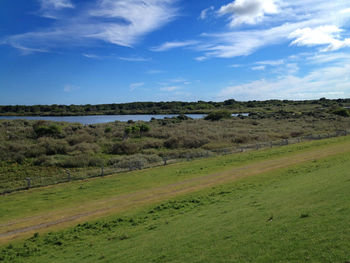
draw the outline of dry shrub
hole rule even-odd
[[[43,138],[38,139],[39,146],[43,147],[45,149],[46,155],[66,154],[68,150],[69,146],[67,142],[67,141],[60,139],[60,140],[47,137],[43,137]]]
[[[67,138],[68,143],[72,146],[77,144],[85,142],[86,143],[90,143],[94,142],[94,137],[83,130],[80,130],[76,132],[78,133],[68,137]]]
[[[79,151],[77,152],[83,153],[87,153],[91,154],[96,153],[100,150],[100,148],[97,144],[91,143],[86,143],[85,142],[77,144],[72,147],[71,146],[71,151],[75,152]]]
[[[139,145],[133,142],[127,141],[122,141],[124,142],[119,142],[114,144],[111,148],[109,152],[109,153],[114,154],[127,154],[129,155],[137,153],[140,149]]]

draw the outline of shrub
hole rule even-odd
[[[119,142],[114,144],[110,150],[110,152],[108,153],[115,154],[128,154],[128,155],[137,153],[139,151],[139,147],[138,144],[132,142],[126,141],[122,141],[124,142]]]
[[[183,140],[183,147],[186,148],[198,148],[208,143],[209,141],[208,139],[195,137],[193,136],[189,136],[191,137],[184,137]]]
[[[45,138],[40,138],[38,141],[40,146],[44,148],[45,148],[46,154],[48,155],[63,154],[67,154],[68,144],[65,140],[60,140],[44,137]]]
[[[140,136],[140,137],[144,134],[150,131],[150,127],[146,124],[142,123],[143,124],[138,124],[131,126],[129,126],[125,127],[124,132],[125,137],[127,137],[131,134],[135,136]]]
[[[335,110],[334,109],[333,114],[344,117],[350,117],[350,114],[348,109],[344,108],[339,108]]]
[[[74,145],[85,142],[88,143],[94,142],[94,137],[89,134],[86,132],[82,130],[79,130],[77,133],[67,138],[68,143],[73,146]]]
[[[299,137],[304,134],[303,133],[302,131],[294,131],[290,133],[290,136],[296,138],[294,137]]]
[[[164,146],[167,148],[172,149],[180,148],[181,146],[181,139],[178,137],[170,137],[169,139],[164,142]]]
[[[59,126],[52,124],[48,126],[44,125],[34,125],[34,127],[33,128],[35,133],[38,138],[40,137],[47,136],[56,137],[60,135],[61,133],[61,129]]]
[[[41,166],[53,166],[54,164],[51,159],[47,156],[41,156],[39,157],[34,160],[34,165]]]
[[[78,151],[82,153],[87,153],[91,154],[96,153],[99,151],[99,146],[93,143],[87,143],[83,142],[75,145],[70,149],[73,151]]]
[[[218,120],[231,118],[232,116],[231,112],[230,112],[226,110],[220,110],[222,111],[218,111],[212,112],[204,118],[205,120],[218,121]]]
[[[92,157],[86,154],[81,154],[77,155],[71,156],[66,156],[62,161],[61,159],[58,163],[58,166],[60,166],[64,168],[75,168],[92,166],[93,167],[99,167],[103,165],[103,160],[96,157]]]
[[[170,149],[183,148],[181,147],[188,148],[198,148],[209,142],[209,140],[204,138],[201,138],[193,136],[186,136],[184,137],[172,137],[165,141],[164,144],[165,147]]]
[[[126,169],[140,169],[151,164],[162,162],[162,158],[161,158],[157,155],[149,155],[138,154],[130,156],[115,158],[114,159],[110,159],[108,162],[109,165],[113,165],[115,167]]]

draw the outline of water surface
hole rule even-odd
[[[175,114],[170,114],[166,115],[102,115],[80,116],[0,116],[0,119],[11,120],[18,119],[33,120],[37,120],[54,121],[61,122],[80,123],[85,125],[90,124],[106,123],[111,122],[117,121],[126,122],[129,120],[136,121],[149,121],[153,118],[159,119],[170,118],[177,116],[179,116]],[[186,116],[196,119],[204,118],[207,115],[203,114],[186,114]]]
[[[80,123],[85,125],[94,124],[114,122],[117,121],[126,122],[130,120],[135,121],[149,121],[153,118],[159,119],[170,118],[178,116],[178,114],[153,115],[146,114],[144,115],[139,114],[133,115],[101,115],[79,116],[0,116],[0,119],[9,120],[21,119],[30,120],[40,120],[61,122]],[[208,114],[184,114],[193,119],[197,119],[204,118]],[[246,116],[250,115],[247,113],[241,113],[241,115]],[[238,114],[232,114],[232,116],[238,116]]]

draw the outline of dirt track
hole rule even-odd
[[[80,222],[105,216],[160,201],[168,199],[178,195],[193,192],[204,188],[222,184],[238,178],[265,173],[266,172],[288,167],[293,165],[350,151],[350,143],[339,145],[332,145],[322,150],[317,149],[292,156],[269,160],[264,161],[233,168],[233,169],[220,173],[197,177],[160,187],[147,189],[117,196],[97,201],[71,209],[65,209],[55,210],[49,213],[40,214],[29,217],[11,221],[5,223],[0,226],[0,243],[5,243],[11,240],[28,236],[34,232],[47,231],[73,225]]]

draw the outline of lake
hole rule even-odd
[[[137,114],[139,115],[102,115],[80,116],[0,116],[0,121],[1,119],[8,120],[20,119],[33,120],[37,120],[54,121],[61,122],[80,123],[85,125],[103,123],[113,122],[117,121],[126,122],[129,120],[136,121],[149,121],[153,118],[160,119],[169,118],[178,116],[177,114],[159,115],[143,115]],[[204,118],[207,114],[184,114],[190,118],[197,119]],[[248,113],[242,113],[243,116],[248,116]],[[239,114],[232,114],[232,116],[236,116]]]
[[[102,115],[80,116],[0,116],[0,119],[11,120],[17,119],[36,120],[54,121],[61,122],[80,123],[85,125],[92,124],[105,123],[118,121],[125,122],[129,120],[136,121],[149,121],[153,118],[160,119],[164,119],[165,117],[169,118],[179,116],[175,114],[170,114],[166,115]],[[186,114],[186,116],[196,119],[204,118],[207,115],[203,114]]]

